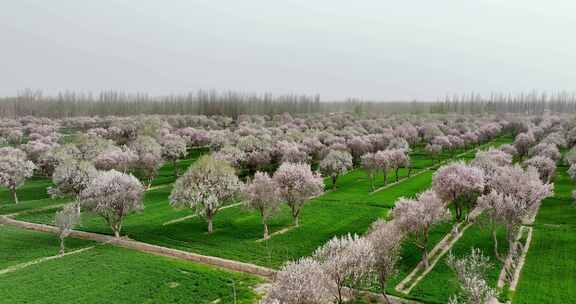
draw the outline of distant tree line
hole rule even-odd
[[[532,93],[508,94],[494,93],[487,96],[482,96],[474,93],[461,95],[448,96],[443,99],[436,102],[431,106],[431,112],[436,113],[517,113],[540,114],[547,110],[554,112],[565,113],[576,112],[576,93],[561,92],[552,94],[545,93],[531,92]]]
[[[42,91],[27,89],[19,92],[17,96],[0,98],[0,117],[19,117],[28,115],[55,118],[82,116],[126,116],[142,114],[167,114],[223,115],[235,118],[242,114],[274,115],[284,113],[299,114],[314,113],[346,112],[359,114],[396,113],[410,113],[414,114],[431,113],[520,113],[540,114],[547,110],[566,113],[576,111],[576,95],[572,93],[558,93],[549,95],[545,93],[534,93],[513,95],[509,94],[493,94],[486,96],[475,94],[467,94],[448,97],[433,102],[413,101],[389,101],[383,102],[348,99],[344,101],[321,101],[320,95],[279,95],[231,92],[201,91],[181,95],[153,96],[143,93],[128,93],[116,91],[104,91],[97,94],[66,91],[53,96],[44,96]]]

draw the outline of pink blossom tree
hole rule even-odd
[[[299,216],[302,208],[307,200],[322,193],[324,188],[323,178],[319,174],[312,172],[309,165],[300,163],[283,163],[274,174],[273,178],[279,187],[281,199],[286,202],[291,209],[291,211],[294,221],[294,226],[299,226]]]
[[[525,157],[528,153],[530,147],[534,144],[535,140],[534,136],[530,133],[521,133],[516,136],[514,143],[514,146],[516,149],[520,158],[521,158]]]
[[[79,199],[82,208],[88,211],[99,215],[104,218],[112,230],[116,238],[119,238],[124,218],[131,213],[144,209],[143,200],[144,188],[138,179],[131,175],[126,174],[113,170],[108,171],[101,171],[88,185],[80,194]]]
[[[135,165],[138,160],[138,155],[128,148],[124,146],[122,148],[114,146],[114,147],[109,148],[98,155],[94,160],[94,165],[97,169],[102,170],[111,170],[113,169],[125,173],[135,166]]]
[[[170,203],[172,207],[179,208],[191,208],[199,215],[205,217],[208,222],[208,232],[213,233],[213,219],[223,205],[236,201],[242,189],[242,183],[235,174],[235,170],[226,162],[214,159],[212,156],[207,155],[202,157],[189,167],[185,174],[178,178],[170,195]]]
[[[386,303],[390,304],[386,291],[388,281],[395,275],[397,274],[397,265],[400,258],[400,253],[401,243],[404,237],[404,234],[394,222],[386,222],[382,220],[378,220],[373,223],[366,237],[371,244],[373,252],[373,258],[372,271],[376,274],[380,288],[380,292],[385,299]]]
[[[386,185],[388,181],[388,172],[392,167],[392,156],[393,158],[391,151],[393,150],[382,150],[384,151],[379,151],[374,154],[374,160],[378,169],[382,171],[383,175],[383,179],[384,185]]]
[[[353,161],[351,153],[335,150],[331,150],[326,156],[320,163],[319,165],[321,172],[327,176],[330,176],[332,180],[332,189],[336,191],[336,182],[338,177],[347,173],[349,169],[351,169],[353,165]]]
[[[33,175],[33,173],[36,167],[32,162],[26,159],[26,154],[22,151],[18,149],[7,147],[0,148],[0,185],[8,188],[12,197],[13,202],[18,204],[17,188],[24,184],[25,180]]]
[[[361,163],[363,168],[367,175],[369,183],[369,191],[374,191],[375,189],[375,177],[377,172],[379,168],[374,153],[365,153],[361,158]]]
[[[422,250],[422,262],[424,268],[428,267],[428,242],[430,229],[435,225],[448,219],[451,214],[440,198],[431,189],[419,194],[416,200],[404,198],[400,198],[395,205],[391,212],[393,218],[396,224],[401,231],[411,236],[409,239],[419,248]]]
[[[187,154],[187,147],[185,139],[177,135],[173,134],[168,134],[163,136],[159,142],[162,147],[162,155],[163,159],[167,160],[172,162],[174,176],[177,177],[179,173],[179,169],[177,165],[177,160],[183,157]]]
[[[536,168],[539,174],[542,181],[548,183],[553,179],[556,169],[556,162],[553,160],[545,156],[535,156],[523,161],[523,165],[528,167],[530,166]]]
[[[251,209],[257,210],[262,219],[262,223],[264,227],[264,239],[269,239],[268,219],[274,215],[277,212],[281,202],[279,188],[275,181],[266,173],[262,172],[256,172],[253,179],[250,181],[244,189],[244,196],[246,200],[246,206]]]
[[[519,165],[503,167],[496,172],[495,177],[491,179],[490,193],[484,195],[478,199],[479,208],[489,215],[494,243],[495,253],[498,254],[496,234],[495,233],[495,224],[501,224],[506,227],[508,239],[510,245],[514,245],[514,235],[522,221],[536,212],[542,200],[552,194],[553,185],[544,183],[541,179],[536,169],[531,167],[524,171]],[[509,246],[509,250],[514,250],[514,246]]]
[[[411,168],[410,164],[410,159],[408,155],[406,150],[400,149],[395,149],[393,150],[388,150],[390,156],[389,160],[390,168],[394,170],[396,182],[399,180],[399,169],[403,167],[408,169],[408,176],[410,176]]]
[[[454,204],[456,215],[458,221],[462,220],[463,213],[466,206],[470,211],[470,206],[474,204],[477,196],[483,192],[485,184],[484,179],[484,175],[481,169],[467,165],[462,162],[457,162],[443,166],[437,170],[433,177],[432,187],[436,194],[446,203]]]
[[[366,278],[370,271],[375,259],[372,245],[367,239],[359,237],[355,235],[348,234],[341,237],[335,237],[316,250],[313,256],[320,264],[324,272],[332,282],[331,282],[334,287],[332,293],[338,303],[343,303],[343,295],[342,291],[346,284],[350,284],[356,286]]]
[[[135,165],[139,170],[143,178],[146,182],[148,189],[150,187],[159,170],[164,163],[164,159],[162,157],[162,147],[154,138],[147,136],[139,136],[129,144],[129,148],[138,155],[138,159]]]

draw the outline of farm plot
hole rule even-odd
[[[3,292],[0,303],[172,303],[254,303],[259,296],[252,289],[261,280],[251,276],[223,271],[195,264],[147,254],[106,245],[99,245],[89,250],[36,264],[19,270],[1,275],[0,288]]]
[[[271,234],[287,228],[287,233],[275,235],[268,241],[260,242],[262,235],[262,226],[259,217],[253,212],[247,211],[240,207],[223,209],[215,218],[213,235],[206,234],[206,224],[203,219],[196,217],[189,217],[193,214],[188,210],[175,210],[169,206],[167,198],[170,192],[170,186],[152,190],[146,193],[144,212],[128,217],[124,224],[124,234],[135,240],[198,253],[253,263],[264,266],[276,268],[288,260],[292,260],[309,254],[331,237],[348,233],[364,233],[373,221],[388,214],[389,209],[400,196],[412,196],[430,187],[432,173],[429,169],[418,175],[378,192],[370,193],[365,175],[361,170],[355,170],[337,180],[338,187],[336,191],[331,191],[309,202],[302,211],[300,228],[291,228],[291,219],[287,208],[283,208],[278,216],[270,221]],[[111,234],[110,230],[102,219],[89,215],[84,215],[80,229],[101,233]],[[408,246],[404,251],[403,274],[411,270],[421,258],[415,249]],[[16,217],[21,220],[45,223],[51,223],[53,216],[52,210]],[[450,229],[450,225],[446,225],[431,233],[431,247]],[[470,151],[467,155],[473,156],[475,151]],[[493,144],[498,145],[502,140],[497,140]],[[185,221],[173,221],[188,217]]]
[[[576,273],[576,211],[571,194],[574,188],[573,183],[567,173],[567,167],[563,165],[558,167],[555,178],[555,195],[543,201],[533,227],[533,237],[523,269],[515,293],[511,294],[514,303],[576,303],[576,277],[573,273]]]

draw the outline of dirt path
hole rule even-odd
[[[109,243],[113,245],[148,253],[201,263],[233,271],[247,273],[269,279],[275,275],[276,271],[272,269],[252,264],[225,259],[211,256],[207,256],[170,248],[122,238],[118,239],[112,236],[75,230],[71,232],[70,237],[95,241],[103,243]],[[0,224],[3,224],[25,229],[43,232],[56,233],[57,228],[52,226],[41,224],[31,223],[23,221],[15,220],[5,216],[0,216]]]

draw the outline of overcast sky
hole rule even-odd
[[[127,1],[109,0],[88,1],[68,0],[15,0],[1,2],[0,8],[0,95],[14,95],[21,88],[38,88],[50,93],[65,89],[97,91],[104,89],[148,92],[155,95],[184,92],[200,89],[235,90],[249,92],[320,94],[323,100],[351,97],[382,100],[432,99],[447,94],[469,92],[516,92],[534,90],[574,90],[576,83],[575,0],[451,0],[353,1],[323,0],[204,0]]]

